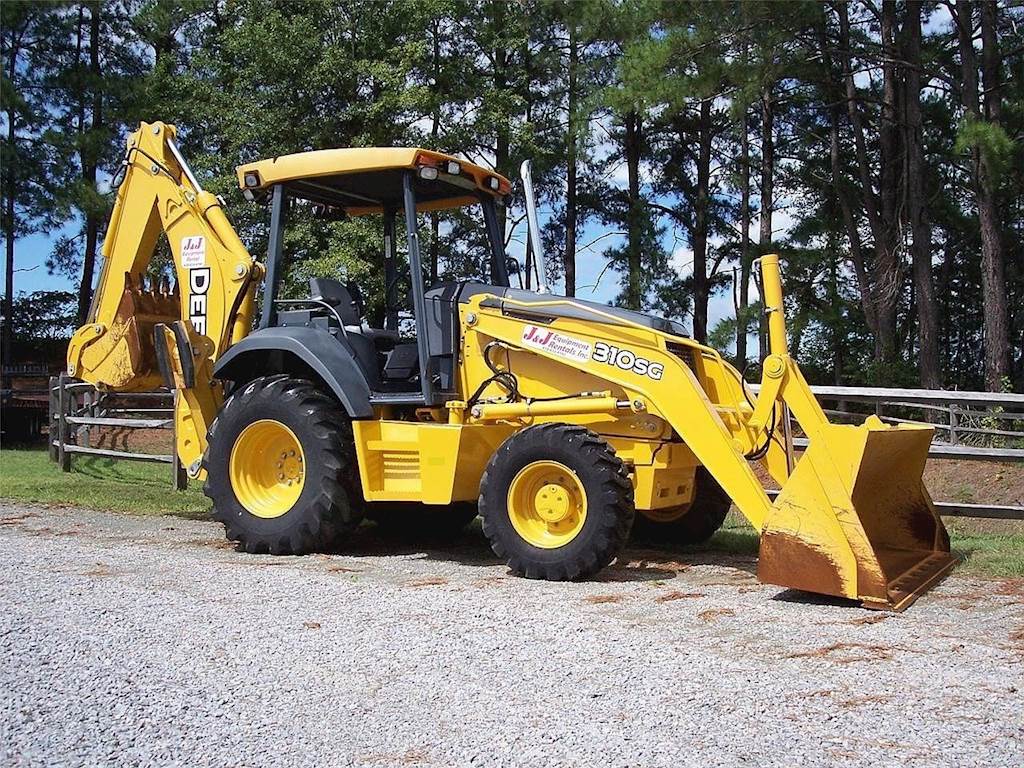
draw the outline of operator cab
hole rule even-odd
[[[386,148],[350,148],[301,153],[239,166],[237,174],[247,200],[269,197],[271,212],[265,285],[259,329],[300,327],[320,329],[348,349],[368,384],[373,405],[437,405],[456,396],[455,356],[458,345],[458,301],[463,291],[503,293],[509,287],[508,262],[499,226],[497,207],[512,188],[507,180],[491,171],[447,155],[420,149]],[[302,230],[312,217],[324,220],[345,220],[375,215],[382,226],[377,287],[334,278],[310,277],[305,297],[281,298],[283,266],[289,259],[287,240],[290,225]],[[422,261],[417,213],[455,210],[480,236],[474,261],[483,267],[476,279],[427,284]],[[405,229],[401,236],[396,233],[400,222]]]

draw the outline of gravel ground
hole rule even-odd
[[[196,766],[648,766],[775,765],[1021,766],[1024,730],[1024,582],[950,579],[902,615],[877,613],[756,583],[752,558],[700,555],[679,562],[667,553],[633,550],[597,582],[555,585],[514,579],[492,558],[478,529],[445,546],[382,540],[368,527],[345,555],[278,558],[235,553],[213,523],[0,505],[0,761],[13,766],[181,765]]]

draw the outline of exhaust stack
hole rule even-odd
[[[546,273],[546,264],[542,247],[532,175],[532,160],[524,160],[521,165],[520,172],[524,187],[524,192],[527,214],[530,241],[536,262],[538,275],[537,293],[550,293],[550,289],[547,284]]]

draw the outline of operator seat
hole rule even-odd
[[[348,289],[339,281],[329,278],[310,278],[309,283],[311,300],[323,302],[333,308],[343,327],[344,334],[340,338],[350,346],[363,373],[372,389],[380,383],[380,368],[377,355],[377,346],[372,336],[364,333],[359,310]]]

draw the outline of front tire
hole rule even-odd
[[[213,502],[213,517],[224,525],[227,537],[249,553],[300,554],[333,549],[358,525],[363,514],[350,425],[340,406],[310,382],[281,374],[257,379],[237,388],[226,401],[210,429],[203,465],[208,475],[203,491]]]
[[[523,429],[509,437],[493,455],[481,480],[480,510],[483,530],[494,551],[514,573],[528,578],[563,581],[591,577],[614,559],[626,542],[634,518],[633,489],[622,461],[601,437],[581,426],[551,423]]]

